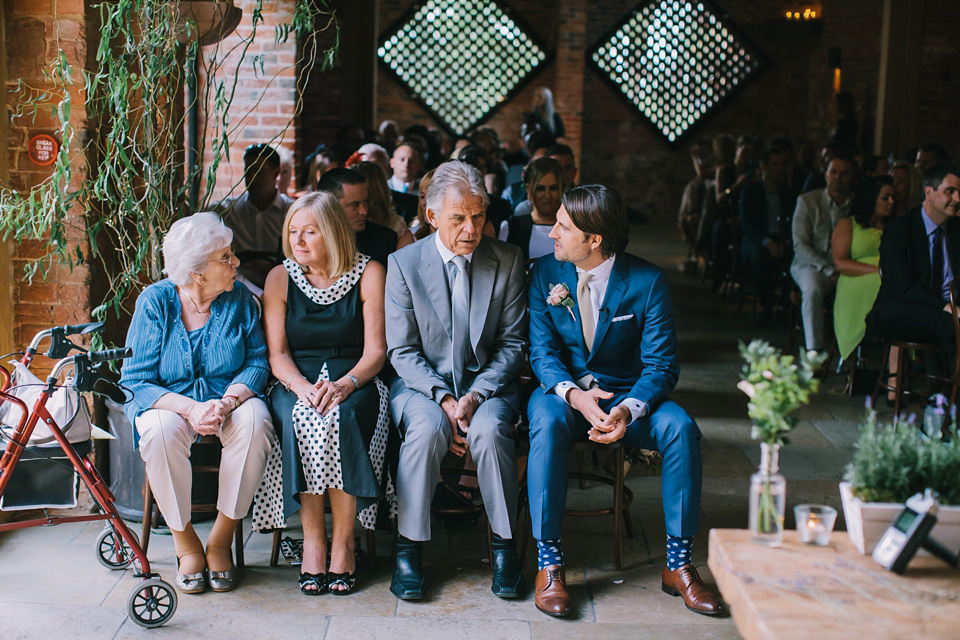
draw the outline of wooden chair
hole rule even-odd
[[[148,550],[152,527],[156,526],[159,518],[159,513],[149,481],[149,476],[145,472],[145,478],[143,488],[144,501],[143,514],[143,521],[141,533],[141,547],[145,555]],[[237,567],[244,567],[242,519],[237,525],[235,533],[235,563]],[[219,474],[219,459],[216,464],[192,464],[195,485],[197,474]],[[194,446],[208,447],[213,446],[220,447],[220,440],[215,436],[209,435],[199,437]],[[191,502],[191,512],[217,512],[216,502],[210,503],[195,503]]]
[[[610,506],[592,509],[565,509],[565,515],[571,517],[593,517],[614,515],[614,562],[617,570],[621,571],[623,567],[623,532],[625,528],[628,537],[633,538],[633,528],[629,513],[629,508],[633,500],[633,493],[625,484],[625,448],[622,441],[607,445],[587,440],[572,442],[570,450],[578,455],[578,461],[583,453],[595,454],[602,451],[613,453],[614,473],[612,478],[597,474],[585,472],[579,463],[577,470],[568,472],[568,477],[584,481],[594,481],[613,487],[613,502]]]
[[[916,392],[909,388],[911,382],[918,380],[925,380],[943,388],[949,387],[949,407],[954,406],[960,382],[960,348],[953,363],[946,363],[947,367],[953,367],[951,372],[941,375],[909,371],[909,355],[912,350],[931,354],[938,359],[944,358],[945,354],[937,344],[904,340],[884,340],[884,358],[880,375],[871,400],[875,407],[881,391],[895,394],[894,407],[894,415],[899,416],[904,396],[915,396],[923,398],[930,394]],[[957,284],[955,280],[950,288],[949,299],[954,311],[952,315],[956,344],[960,347],[960,313],[955,302],[958,298]],[[893,347],[899,348],[896,372],[890,373],[888,364],[890,351]],[[894,378],[894,385],[890,384],[890,378]]]

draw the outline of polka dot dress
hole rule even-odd
[[[339,405],[322,415],[312,406],[298,399],[293,409],[292,420],[307,493],[322,494],[329,489],[345,489],[340,451],[341,434],[340,427],[341,413]],[[259,531],[284,527],[282,458],[277,445],[270,457],[264,479],[254,499],[253,527]],[[367,454],[378,482],[382,482],[386,473],[386,493],[391,517],[396,511],[396,501],[393,483],[385,464],[389,429],[388,388],[375,376],[370,383],[376,386],[379,402],[376,426],[367,449]],[[311,286],[299,266],[291,259],[283,263],[292,281],[310,300],[319,305],[329,305],[339,300],[357,284],[370,257],[358,253],[352,269],[325,290]],[[358,512],[358,518],[364,528],[373,529],[377,520],[378,502]],[[326,381],[331,379],[325,363],[316,381]]]

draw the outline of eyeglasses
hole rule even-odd
[[[213,263],[232,264],[236,257],[235,253],[231,250],[228,250],[227,255],[224,257],[217,259],[208,260],[209,263]]]

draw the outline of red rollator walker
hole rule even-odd
[[[19,419],[13,429],[0,429],[0,437],[6,444],[0,463],[0,509],[5,509],[3,501],[8,490],[23,484],[30,491],[30,475],[18,481],[15,471],[20,463],[38,461],[55,469],[66,467],[75,501],[76,477],[81,479],[100,508],[100,513],[70,516],[49,516],[40,519],[0,524],[0,532],[37,526],[105,520],[108,524],[96,543],[97,560],[110,569],[121,570],[135,562],[135,577],[142,579],[128,597],[127,614],[137,624],[151,629],[163,625],[175,614],[178,602],[176,591],[156,573],[151,572],[149,562],[136,537],[122,520],[114,505],[115,499],[108,486],[86,455],[91,448],[88,434],[82,443],[72,443],[66,434],[77,411],[63,425],[58,423],[48,405],[56,392],[76,394],[80,405],[85,401],[78,394],[91,391],[122,399],[123,391],[100,373],[101,363],[131,357],[132,349],[117,349],[89,352],[71,342],[66,336],[102,331],[102,322],[58,327],[39,332],[33,339],[16,367],[18,372],[27,374],[40,342],[49,337],[51,345],[45,355],[57,361],[45,383],[40,383],[41,391],[31,407],[22,398],[23,383],[0,365],[0,403],[5,404],[7,413],[19,411]],[[38,426],[50,432],[50,446],[36,446]],[[68,375],[66,381],[61,384],[59,377]],[[70,351],[81,351],[70,356]]]

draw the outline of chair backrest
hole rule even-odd
[[[960,380],[960,311],[955,300],[960,299],[960,292],[957,291],[958,284],[955,278],[951,283],[949,290],[949,299],[953,313],[951,315],[953,322],[955,339],[957,347],[956,352],[955,366],[952,375],[952,382],[956,385]]]

